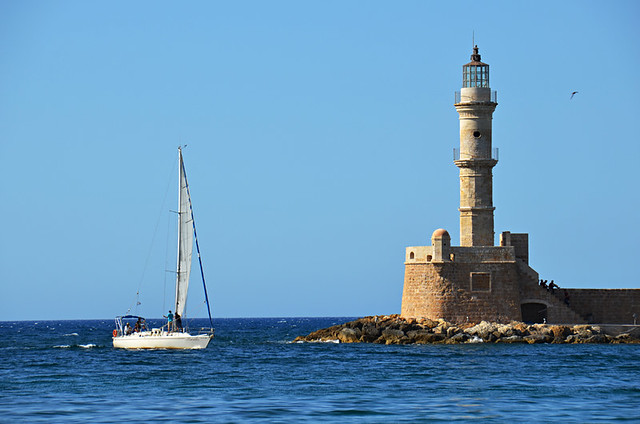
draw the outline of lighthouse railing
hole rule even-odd
[[[456,104],[463,103],[462,100],[461,91],[455,91],[454,98],[454,103]],[[495,103],[497,103],[497,91],[493,90],[490,93],[490,102]],[[471,103],[485,103],[480,101],[479,101],[476,101],[472,102],[468,102]],[[465,99],[465,103],[467,102]]]
[[[460,149],[458,148],[453,148],[453,161],[457,161],[461,159],[460,154],[461,156]],[[499,159],[499,148],[495,147],[497,148],[492,148],[491,160],[492,159],[498,161]],[[462,158],[466,160],[471,159],[472,158],[468,157],[466,158]],[[473,158],[476,159],[481,159],[483,158],[477,157]]]

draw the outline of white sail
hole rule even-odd
[[[178,245],[177,272],[175,306],[175,312],[183,317],[185,311],[192,259],[193,241],[194,234],[189,194],[183,161],[181,149],[179,149],[179,208]]]

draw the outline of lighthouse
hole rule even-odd
[[[492,117],[497,104],[497,94],[489,88],[489,65],[482,62],[478,47],[474,46],[471,61],[462,67],[462,89],[456,93],[454,105],[459,115],[460,127],[460,146],[454,150],[454,163],[459,168],[460,190],[460,246],[453,245],[448,230],[438,227],[430,236],[431,245],[407,246],[405,252],[405,270],[401,314],[404,318],[419,318],[440,319],[459,324],[485,321],[505,323],[516,321],[539,323],[582,323],[595,319],[603,323],[623,323],[640,304],[640,290],[621,290],[563,289],[571,298],[570,304],[553,292],[540,285],[538,272],[529,265],[529,233],[501,231],[498,246],[494,241],[494,210],[492,192],[492,171],[498,160],[497,149],[492,148]]]
[[[454,150],[454,163],[459,168],[460,188],[460,246],[494,246],[494,211],[492,189],[492,169],[498,163],[497,150],[492,150],[492,116],[497,104],[496,92],[490,90],[489,79],[489,65],[482,62],[477,46],[474,46],[471,61],[463,66],[462,89],[455,95],[455,107],[459,115],[460,125],[460,148]]]

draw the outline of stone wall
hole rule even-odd
[[[500,233],[500,246],[513,246],[515,250],[515,254],[516,258],[521,260],[528,265],[529,260],[528,243],[528,233],[512,233],[508,231]]]
[[[445,263],[406,263],[405,268],[405,278],[401,314],[405,317],[425,317],[433,319],[441,318],[454,323],[489,321],[496,322],[507,322],[520,319],[521,315],[520,309],[517,267],[515,263],[471,263],[447,262]],[[472,281],[475,277],[477,287],[473,286]]]
[[[566,289],[570,297],[569,307],[584,317],[587,322],[596,323],[621,324],[633,324],[633,315],[635,312],[637,321],[640,324],[640,289]],[[563,295],[565,289],[561,289],[557,291],[559,297]]]
[[[570,297],[569,306],[564,303],[564,289],[559,289],[553,294],[539,286],[537,273],[525,263],[528,259],[527,234],[501,234],[501,244],[508,244],[498,247],[443,247],[443,261],[437,262],[433,246],[414,246],[406,248],[405,275],[401,313],[403,317],[423,317],[433,319],[441,318],[454,323],[489,321],[506,322],[513,320],[522,320],[522,308],[538,308],[541,312],[538,322],[542,322],[542,317],[549,323],[575,324],[580,323],[633,324],[635,313],[637,322],[640,323],[640,289],[566,289]]]
[[[515,257],[514,248],[510,246],[505,247],[450,247],[449,252],[453,255],[453,259],[455,262],[476,263],[515,263]]]
[[[503,247],[449,247],[445,252],[451,261],[457,262],[474,263],[484,262],[501,263],[511,263],[515,262],[515,251],[513,246],[505,246]],[[405,263],[423,263],[430,262],[434,254],[433,246],[412,246],[406,248]]]

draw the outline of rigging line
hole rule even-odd
[[[193,315],[189,314],[190,315],[185,318],[184,316],[183,319],[185,320],[189,323],[193,323],[194,320],[200,318],[197,318],[202,310],[202,309],[206,304],[205,300],[201,302],[203,303],[199,303],[199,308],[195,311]]]
[[[167,180],[167,184],[161,206],[159,211],[154,230],[152,238],[144,264],[142,274],[139,281],[138,288],[136,294],[136,298],[134,304],[137,311],[137,307],[140,303],[139,300],[139,296],[142,285],[144,281],[145,275],[148,268],[148,265],[158,231],[159,226],[163,213],[169,191],[171,183],[171,177],[175,171],[175,162],[172,161],[171,171]]]
[[[169,259],[169,246],[170,240],[171,226],[172,222],[171,215],[168,215],[167,222],[167,229],[166,234],[167,234],[165,246],[165,270],[163,280],[163,288],[162,297],[163,301],[162,308],[163,314],[166,309],[166,296],[167,276],[168,272],[166,270],[169,265],[168,263]],[[174,270],[170,272],[175,272]]]
[[[200,269],[203,286],[209,319],[211,327],[213,327],[211,312],[205,280],[202,262],[199,246],[194,217],[189,187],[186,172],[183,159],[181,155],[181,161],[180,166],[182,167],[188,199],[189,208],[192,222],[196,247]]]

